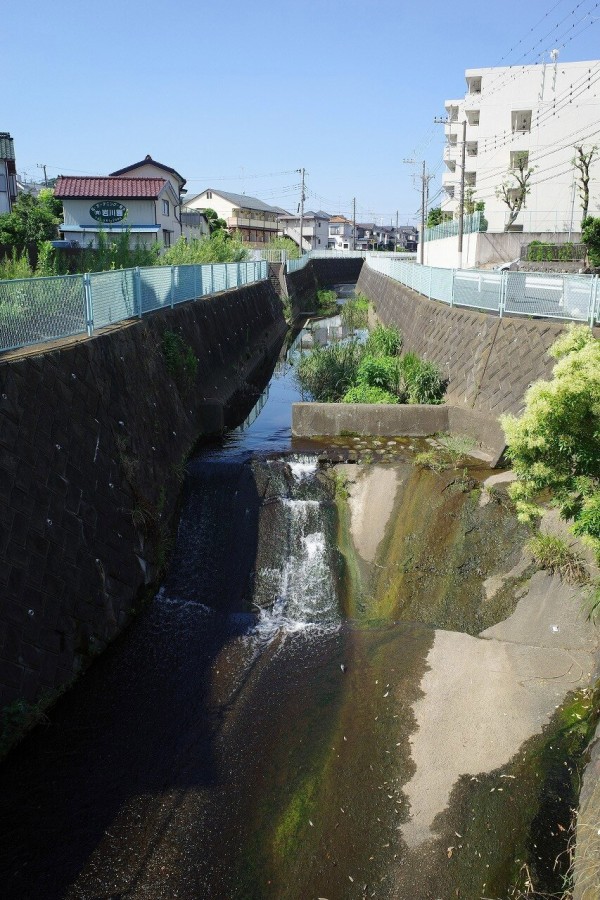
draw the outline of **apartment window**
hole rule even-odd
[[[467,142],[466,147],[466,152],[467,156],[474,157],[478,155],[478,142]]]
[[[465,183],[467,186],[474,187],[476,184],[476,172],[465,172]]]
[[[163,215],[168,216],[169,216],[170,212],[169,205],[169,201],[164,199],[163,198],[162,205]]]
[[[331,226],[330,229],[330,235],[340,235],[341,233],[341,227],[339,226]]]
[[[512,130],[514,132],[531,132],[532,110],[517,110],[512,112],[511,118]]]
[[[511,151],[510,156],[510,169],[517,169],[521,168],[526,169],[528,168],[529,151]]]
[[[477,95],[481,93],[482,85],[482,79],[480,75],[476,77],[471,77],[467,79],[468,93]]]
[[[465,113],[468,125],[474,126],[478,126],[480,123],[480,114],[479,110],[466,110]]]

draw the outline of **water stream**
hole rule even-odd
[[[293,377],[295,349],[281,357],[266,394],[244,425],[200,452],[188,465],[182,514],[170,573],[155,598],[127,632],[56,706],[47,725],[30,736],[0,771],[3,812],[0,839],[3,896],[13,898],[213,898],[217,900],[387,898],[478,897],[485,882],[491,898],[504,896],[516,849],[527,839],[526,823],[512,842],[482,836],[464,871],[474,871],[472,892],[454,893],[469,880],[460,869],[448,871],[447,828],[466,825],[461,813],[435,829],[437,793],[415,778],[418,723],[426,733],[424,685],[440,640],[439,619],[417,621],[402,612],[400,578],[408,578],[405,548],[418,557],[417,539],[410,529],[433,491],[442,514],[455,524],[443,530],[457,566],[466,572],[461,589],[466,598],[481,596],[465,556],[461,535],[489,515],[500,551],[512,563],[520,556],[515,536],[500,510],[478,511],[475,492],[446,491],[427,477],[415,483],[410,441],[390,442],[388,466],[375,466],[353,502],[362,504],[356,547],[372,547],[354,568],[344,548],[351,530],[332,482],[320,469],[312,442],[291,445],[290,404],[300,396]],[[442,551],[417,575],[435,594],[445,577]],[[377,524],[376,507],[393,523],[400,507],[404,534],[391,540],[384,524],[376,542],[366,540]],[[430,795],[417,837],[406,828],[423,792]],[[398,506],[404,495],[418,497],[417,511]],[[496,570],[490,559],[476,578]],[[380,506],[365,507],[370,490]],[[449,785],[464,772],[459,765]]]

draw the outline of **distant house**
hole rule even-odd
[[[214,209],[218,216],[226,221],[228,229],[231,234],[237,232],[244,242],[263,244],[277,236],[278,226],[278,210],[258,199],[244,194],[235,194],[209,188],[199,194],[185,201],[184,211]]]
[[[127,177],[123,176],[93,177],[59,176],[55,188],[55,196],[63,202],[64,220],[61,230],[66,240],[76,241],[84,246],[97,246],[98,233],[118,234],[127,231],[138,241],[147,245],[157,242],[164,248],[168,248],[181,234],[182,228],[178,215],[180,199],[170,178],[158,177]]]
[[[0,213],[6,213],[11,211],[14,202],[17,196],[17,188],[14,143],[11,135],[7,132],[0,132]]]
[[[335,215],[329,219],[328,240],[328,249],[353,249],[353,223],[342,215]]]
[[[302,229],[302,251],[317,249],[327,249],[328,244],[330,216],[321,210],[317,212],[306,211],[303,218]],[[300,216],[287,213],[279,216],[279,235],[289,237],[300,247]]]

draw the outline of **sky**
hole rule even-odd
[[[595,0],[476,0],[301,0],[173,0],[169,4],[148,0],[110,0],[86,4],[24,0],[4,6],[0,27],[0,50],[4,73],[12,73],[0,100],[0,130],[12,133],[19,173],[29,180],[43,180],[42,163],[49,178],[61,174],[104,175],[142,159],[147,154],[180,172],[187,180],[188,197],[210,187],[255,196],[295,213],[300,196],[300,168],[306,169],[306,208],[351,216],[355,197],[357,221],[404,224],[418,222],[421,160],[434,175],[429,194],[434,199],[441,183],[444,128],[432,120],[445,114],[444,101],[465,94],[465,68],[541,62],[558,46],[561,61],[596,59],[600,56],[600,3]]]

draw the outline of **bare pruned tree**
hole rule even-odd
[[[535,169],[528,167],[528,152],[516,157],[514,167],[510,169],[501,185],[496,192],[496,197],[507,205],[509,214],[504,230],[508,231],[514,223],[520,212],[526,205],[526,199],[531,190],[530,179]]]
[[[579,172],[577,179],[582,210],[582,223],[587,218],[589,205],[590,193],[589,185],[590,179],[590,167],[594,158],[598,156],[599,149],[597,145],[592,146],[589,150],[585,151],[583,145],[575,145],[576,157],[571,161],[575,167]]]

